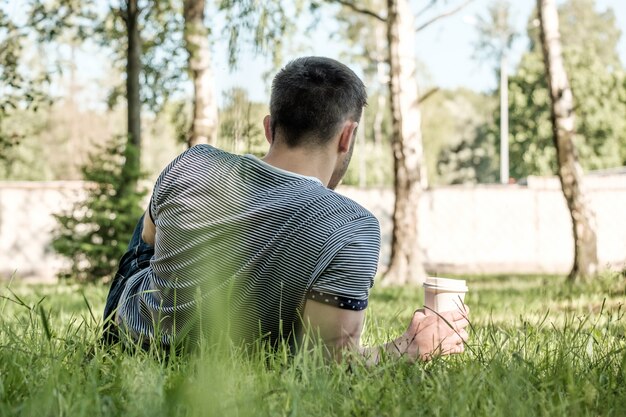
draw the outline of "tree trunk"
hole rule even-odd
[[[131,189],[140,171],[141,141],[141,114],[140,83],[139,78],[141,70],[141,41],[139,29],[139,15],[138,0],[126,0],[125,21],[127,32],[128,47],[127,54],[126,77],[127,113],[128,137],[128,145],[126,148],[126,159],[124,167],[124,177],[129,179]]]
[[[385,73],[385,66],[387,59],[388,51],[387,44],[384,38],[385,34],[383,25],[376,23],[375,27],[376,35],[376,59],[377,57],[376,70],[377,81],[381,88],[384,84],[388,84],[387,76]],[[384,121],[386,96],[380,90],[377,97],[377,110],[373,124],[374,144],[379,147],[382,143],[383,132],[382,131]]]
[[[537,6],[541,31],[541,40],[551,99],[551,115],[555,145],[557,150],[558,166],[558,173],[566,201],[571,214],[575,244],[574,263],[569,276],[570,280],[589,278],[596,274],[598,265],[595,215],[592,210],[584,192],[582,170],[578,161],[576,149],[573,140],[575,124],[574,119],[573,96],[568,81],[562,57],[557,9],[555,0],[537,0]]]
[[[422,184],[425,179],[423,167],[423,154],[421,130],[421,116],[418,104],[419,96],[416,77],[415,34],[414,17],[407,0],[388,0],[387,35],[389,50],[388,56],[390,72],[390,101],[392,117],[392,144],[394,155],[394,180],[395,198],[391,261],[383,283],[398,285],[409,283],[421,284],[426,276],[423,266],[423,258],[418,239],[418,205],[422,191]]]
[[[211,54],[208,30],[204,23],[205,0],[184,0],[184,10],[185,28],[184,33],[186,49],[188,53],[188,66],[194,85],[193,117],[188,139],[188,147],[200,143],[208,143],[215,146],[217,137],[218,115],[214,89],[214,80],[211,68]]]

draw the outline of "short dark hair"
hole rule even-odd
[[[336,134],[345,120],[349,119],[359,122],[363,108],[367,103],[367,94],[364,84],[356,74],[344,64],[326,57],[302,57],[288,63],[275,77],[272,83],[270,103],[271,127],[273,137],[279,129],[288,147],[304,145],[321,145],[327,143]]]

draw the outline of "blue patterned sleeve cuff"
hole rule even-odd
[[[310,290],[306,296],[307,299],[318,302],[331,305],[338,308],[350,310],[358,311],[366,309],[368,303],[367,299],[363,300],[359,300],[335,295],[322,292],[314,290]]]

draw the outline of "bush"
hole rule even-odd
[[[71,209],[55,216],[59,225],[53,241],[53,249],[71,261],[70,267],[59,274],[59,278],[74,278],[80,281],[99,281],[112,277],[116,270],[118,261],[125,251],[136,224],[143,211],[141,204],[146,194],[145,190],[137,191],[137,184],[142,175],[139,171],[125,168],[126,156],[135,152],[127,142],[126,137],[114,137],[91,154],[88,163],[82,167],[83,178],[86,182],[86,195],[84,200],[76,202]]]

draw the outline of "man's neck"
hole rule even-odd
[[[333,172],[335,162],[323,149],[317,150],[313,150],[302,147],[291,148],[274,144],[262,159],[266,163],[280,169],[306,176],[318,178],[327,187]]]

